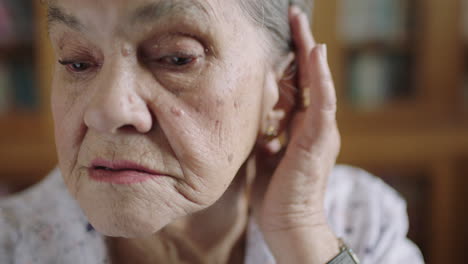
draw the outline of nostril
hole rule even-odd
[[[123,125],[125,126],[121,126],[119,129],[120,131],[125,132],[137,132],[138,130],[135,126],[131,125]]]

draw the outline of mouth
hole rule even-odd
[[[102,159],[95,159],[89,169],[89,174],[91,179],[101,182],[113,183],[120,184],[129,184],[138,183],[149,180],[153,178],[163,176],[167,176],[158,172],[147,168],[137,163],[132,162],[123,160],[119,161],[109,161]]]

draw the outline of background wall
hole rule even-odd
[[[359,166],[375,174],[397,189],[407,201],[411,224],[410,236],[422,249],[429,264],[463,263],[463,252],[468,249],[467,207],[468,201],[466,197],[468,165],[468,0],[316,0],[313,28],[317,41],[328,45],[330,63],[336,84],[339,101],[338,117],[344,145],[338,162]],[[56,163],[52,124],[49,108],[50,79],[53,59],[48,41],[44,13],[36,0],[0,0],[0,187],[0,193],[19,190],[41,179]]]
[[[379,176],[398,190],[407,200],[410,219],[410,236],[422,249],[428,263],[440,263],[463,262],[462,254],[468,249],[466,224],[467,220],[466,175],[468,151],[468,83],[467,46],[468,34],[468,0],[317,0],[313,30],[319,42],[327,43],[330,51],[330,61],[336,84],[339,100],[338,120],[343,139],[343,146],[339,162],[359,166]]]

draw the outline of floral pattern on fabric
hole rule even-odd
[[[96,231],[89,223],[76,202],[68,193],[58,169],[55,169],[45,180],[30,189],[0,201],[0,264],[51,264],[55,263],[86,264],[110,264],[104,237]],[[325,204],[328,215],[329,223],[336,235],[344,239],[357,254],[363,264],[388,264],[399,263],[422,264],[423,260],[418,248],[406,238],[408,223],[405,202],[396,192],[380,180],[359,169],[345,166],[337,166],[330,178]],[[248,228],[247,247],[245,264],[275,264],[274,260],[255,221],[251,219]]]

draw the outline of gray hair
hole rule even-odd
[[[239,0],[241,9],[244,11],[254,24],[262,28],[265,32],[270,41],[270,46],[274,49],[270,50],[275,53],[279,52],[280,57],[295,49],[294,48],[292,41],[288,17],[288,10],[290,5],[295,5],[301,9],[306,14],[310,21],[312,18],[313,0]],[[52,0],[40,0],[41,4],[49,4]]]
[[[305,12],[310,21],[312,18],[313,0],[240,0],[240,7],[256,25],[264,29],[270,42],[270,46],[274,49],[269,50],[277,54],[279,53],[280,57],[287,54],[294,49],[292,41],[288,16],[288,10],[290,5],[295,5]]]

